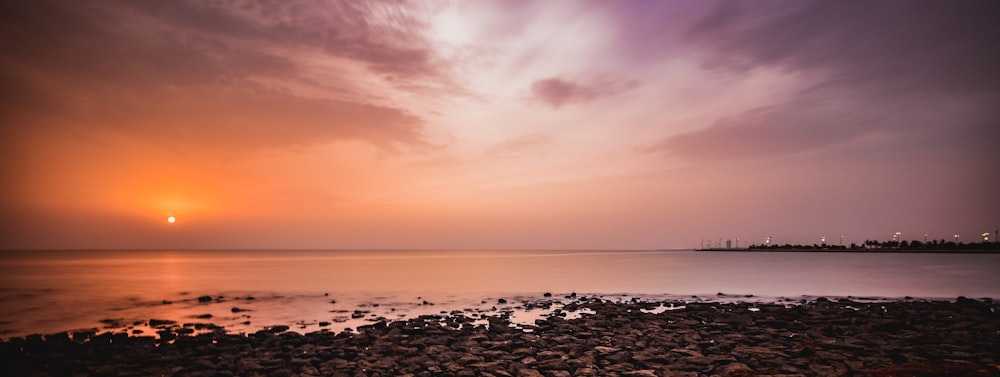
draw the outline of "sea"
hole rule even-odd
[[[510,316],[514,324],[530,324],[569,302],[583,298],[617,301],[672,301],[679,305],[697,301],[784,302],[790,305],[820,297],[865,300],[954,300],[959,297],[1000,299],[1000,254],[944,254],[725,251],[511,250],[130,250],[0,251],[0,339],[85,329],[144,336],[156,331],[148,326],[149,319],[168,320],[181,324],[212,323],[232,333],[252,333],[275,325],[287,325],[295,332],[348,331],[379,321],[403,320],[423,315],[448,313],[477,319],[498,314]],[[548,302],[547,309],[536,309],[532,303]]]

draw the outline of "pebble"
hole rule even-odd
[[[997,376],[1000,362],[1000,315],[994,302],[964,298],[957,303],[917,301],[875,303],[825,299],[787,307],[783,304],[705,303],[579,300],[573,304],[592,313],[573,319],[552,316],[537,320],[529,332],[513,329],[502,315],[483,316],[489,326],[471,324],[461,311],[358,326],[357,331],[297,333],[280,324],[250,335],[230,334],[216,326],[197,332],[165,320],[149,320],[165,327],[157,331],[159,339],[138,332],[97,334],[95,330],[78,330],[69,337],[67,333],[13,338],[0,342],[0,360],[5,360],[5,375],[232,375],[433,376],[645,376],[870,375],[874,376],[933,375]],[[644,312],[662,305],[679,308],[659,313]]]

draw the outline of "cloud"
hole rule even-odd
[[[832,81],[853,85],[878,86],[889,91],[914,90],[955,93],[988,91],[995,93],[1000,89],[1000,72],[993,67],[1000,66],[1000,50],[986,47],[1000,44],[1000,26],[994,21],[1000,7],[996,1],[964,1],[960,3],[946,3],[929,0],[910,1],[876,1],[859,3],[835,1],[815,1],[790,4],[783,2],[748,5],[731,2],[718,3],[686,33],[688,43],[695,44],[707,52],[706,64],[734,69],[748,69],[763,66],[827,73]]]
[[[555,77],[534,81],[530,88],[534,99],[552,107],[557,108],[570,103],[586,103],[600,98],[614,96],[631,90],[639,86],[639,82],[635,80],[611,80],[603,77],[589,80],[576,81]]]
[[[766,108],[737,114],[703,129],[669,137],[648,150],[696,159],[735,159],[785,155],[834,146],[876,134],[934,134],[943,129],[981,123],[1000,96],[1000,50],[988,47],[1000,44],[1000,25],[993,20],[1000,10],[998,3],[987,1],[952,3],[919,0],[861,2],[815,1],[790,4],[779,2],[748,5],[732,2],[707,3],[699,18],[684,31],[681,41],[707,72],[748,73],[763,69],[794,75],[801,84],[776,100]]]
[[[749,159],[788,155],[826,147],[849,141],[873,130],[863,127],[863,122],[838,119],[832,112],[818,109],[805,109],[790,106],[756,109],[731,117],[706,128],[669,137],[653,146],[642,150],[646,152],[659,152],[700,161]]]
[[[195,31],[202,35],[216,37],[255,50],[265,47],[288,47],[306,49],[362,62],[373,71],[398,77],[439,76],[441,65],[437,64],[430,42],[423,37],[423,31],[427,26],[420,8],[407,2],[381,1],[359,3],[343,1],[323,2],[297,1],[266,1],[247,4],[230,3],[212,4],[191,1],[163,2],[129,2],[137,11],[154,18],[172,28]]]
[[[554,141],[551,135],[543,133],[534,133],[505,140],[490,147],[485,153],[488,156],[502,156],[519,155],[531,151],[535,151],[549,145]]]
[[[867,96],[850,97],[853,92],[844,92],[839,89],[809,90],[797,98],[770,106],[756,108],[727,117],[704,128],[671,136],[648,147],[638,149],[645,153],[661,153],[694,161],[715,161],[778,158],[836,148],[846,150],[873,142],[872,149],[861,148],[874,156],[885,155],[906,155],[923,148],[940,154],[943,146],[968,146],[980,143],[983,137],[996,141],[996,133],[985,131],[995,122],[998,112],[975,103],[956,100],[925,101],[917,103],[911,98],[871,98]]]
[[[293,144],[357,139],[386,149],[427,146],[422,119],[391,100],[393,90],[425,93],[435,88],[435,96],[456,85],[421,31],[425,26],[420,8],[404,2],[334,2],[280,1],[207,3],[191,1],[136,1],[78,2],[6,2],[0,6],[0,31],[6,36],[0,43],[0,83],[0,109],[5,120],[36,121],[47,127],[88,122],[95,129],[106,128],[165,143],[177,138],[208,141],[228,145],[278,147]]]
[[[99,124],[119,132],[153,136],[156,143],[181,145],[209,143],[212,148],[268,148],[319,143],[335,140],[359,140],[388,151],[426,148],[432,146],[423,134],[423,120],[402,109],[365,103],[327,99],[308,98],[256,85],[248,84],[220,93],[213,91],[199,93],[193,98],[187,97],[188,92],[181,96],[161,95],[154,101],[117,97],[105,98],[93,107],[122,109],[111,113],[83,109],[75,113],[74,119]]]

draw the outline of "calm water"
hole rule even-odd
[[[559,298],[571,292],[614,299],[651,298],[718,299],[716,292],[740,295],[753,294],[752,300],[772,300],[778,297],[837,296],[952,298],[959,296],[1000,298],[1000,255],[940,254],[877,254],[656,251],[639,252],[603,251],[35,251],[0,253],[0,338],[102,326],[101,319],[113,319],[124,325],[153,318],[190,322],[213,322],[236,332],[255,331],[267,325],[286,324],[306,332],[320,329],[319,322],[333,322],[328,328],[337,331],[381,317],[394,319],[468,308],[470,313],[515,307],[523,300],[539,299],[547,291]],[[200,304],[196,298],[205,295],[223,298]],[[368,311],[359,318],[350,318],[355,310]],[[500,297],[508,299],[508,305],[497,305]],[[212,319],[196,318],[209,313]],[[532,313],[518,312],[528,319]]]

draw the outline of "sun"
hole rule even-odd
[[[171,216],[167,218],[168,223],[175,223],[176,220],[175,217]]]

